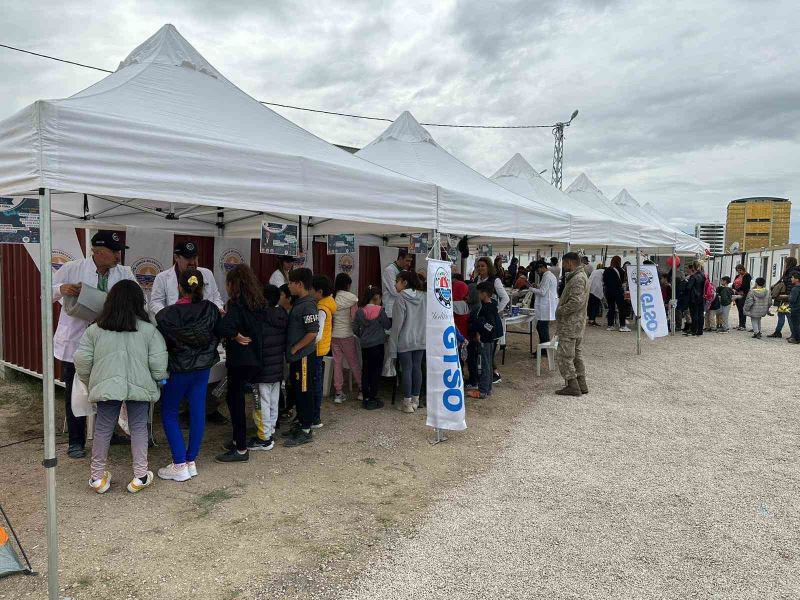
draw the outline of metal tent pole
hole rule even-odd
[[[50,600],[58,600],[59,594],[58,567],[58,544],[56,492],[55,413],[54,400],[53,327],[53,314],[51,252],[51,194],[49,189],[39,188],[40,208],[40,270],[41,330],[43,393],[44,465],[46,476],[46,523],[48,566],[47,572],[48,582],[48,596]]]
[[[673,247],[672,259],[671,288],[671,309],[670,313],[671,325],[671,333],[674,337],[675,333],[676,320],[676,283],[677,261],[676,249]]]
[[[641,267],[641,255],[640,248],[636,247],[636,308],[635,312],[636,342],[637,355],[641,355],[641,328],[640,324],[641,316],[641,279],[640,275]]]

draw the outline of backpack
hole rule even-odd
[[[705,277],[705,285],[703,295],[704,300],[709,302],[714,300],[715,296],[716,296],[716,292],[713,285],[707,275]]]

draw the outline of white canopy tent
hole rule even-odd
[[[704,254],[707,245],[692,236],[684,233],[668,224],[665,220],[663,221],[650,212],[644,209],[624,187],[612,200],[615,205],[619,206],[632,218],[634,218],[645,226],[654,226],[659,227],[669,235],[674,236],[674,241],[675,251],[680,254],[686,253],[695,254]]]
[[[602,246],[637,247],[639,240],[638,232],[640,228],[627,222],[615,219],[579,202],[547,182],[518,152],[490,178],[496,183],[517,194],[545,206],[568,213],[570,217],[570,233],[569,242],[574,246]]]
[[[437,185],[439,211],[438,220],[440,231],[489,238],[550,241],[556,243],[568,243],[570,218],[567,213],[519,196],[494,183],[459,160],[436,143],[428,131],[418,123],[410,113],[405,111],[387,129],[372,142],[358,152],[356,156],[418,180]]]

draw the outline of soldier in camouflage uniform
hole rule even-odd
[[[569,252],[562,257],[563,268],[566,273],[565,283],[556,312],[557,331],[559,339],[556,355],[559,370],[566,382],[566,386],[555,393],[559,395],[579,396],[589,391],[587,386],[581,346],[585,331],[588,299],[589,295],[588,277],[577,253]]]

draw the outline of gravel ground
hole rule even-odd
[[[530,407],[516,420],[491,469],[444,493],[413,534],[398,541],[377,557],[349,591],[335,595],[355,600],[379,598],[800,598],[799,425],[797,383],[800,372],[800,350],[782,340],[753,340],[748,333],[708,334],[698,339],[678,336],[651,343],[644,337],[642,357],[636,357],[633,335],[591,328],[586,339],[590,394],[578,399],[553,396],[559,377],[547,377],[521,400]],[[771,332],[775,320],[767,318],[765,331]]]

